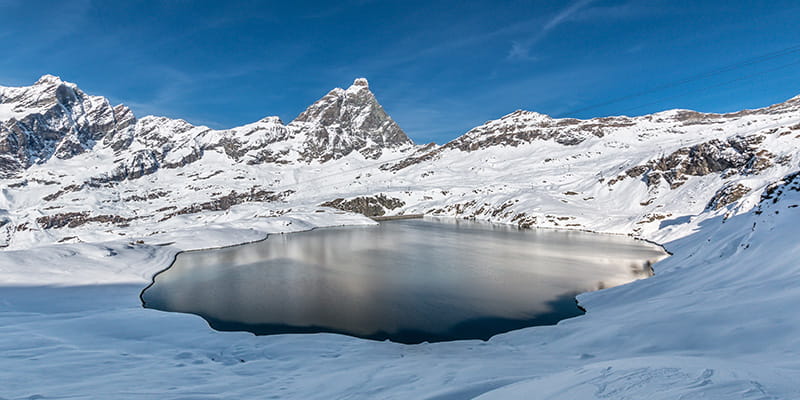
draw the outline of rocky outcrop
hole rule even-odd
[[[674,189],[685,183],[689,176],[703,176],[713,173],[723,173],[724,177],[729,177],[735,174],[744,175],[755,174],[773,165],[774,156],[766,150],[759,150],[758,146],[765,138],[759,134],[748,136],[736,136],[723,140],[715,139],[689,147],[684,147],[677,150],[668,155],[654,159],[647,163],[630,168],[616,178],[609,180],[608,184],[612,185],[624,179],[631,177],[641,177],[651,189],[657,188],[662,182],[666,182],[670,189]]]
[[[129,218],[116,215],[96,215],[92,216],[88,210],[83,212],[72,212],[43,216],[36,219],[37,224],[43,229],[76,228],[89,223],[102,223],[111,224],[122,228],[135,218]]]
[[[518,110],[497,120],[490,121],[469,131],[456,139],[440,147],[432,147],[424,151],[418,151],[401,161],[381,166],[381,169],[397,171],[415,164],[435,159],[443,152],[450,150],[459,150],[465,152],[471,152],[496,146],[504,146],[515,147],[539,140],[544,141],[553,141],[565,146],[570,146],[582,143],[590,138],[601,138],[618,129],[635,125],[635,120],[627,117],[607,117],[588,120],[580,120],[572,118],[556,119],[546,115],[530,111]]]
[[[568,119],[555,119],[543,114],[528,111],[518,110],[499,119],[487,123],[471,130],[464,135],[449,143],[445,146],[459,149],[463,151],[473,151],[491,146],[501,145],[514,147],[537,140],[551,140],[563,145],[576,145],[592,137],[604,137],[608,132],[621,127],[631,126],[635,123],[629,117],[608,117],[589,120]]]
[[[237,162],[245,162],[249,164],[260,164],[269,162],[282,161],[281,156],[287,156],[289,152],[271,148],[272,145],[284,142],[293,139],[294,133],[277,117],[266,117],[254,123],[224,131],[210,131],[197,141],[202,143],[203,151],[210,150],[220,151]]]
[[[421,147],[412,154],[397,162],[391,162],[380,165],[380,170],[393,171],[398,171],[415,164],[435,160],[445,149],[436,145],[435,143],[429,143],[429,144]]]
[[[718,190],[705,206],[706,210],[718,210],[736,202],[750,192],[753,190],[749,187],[740,183],[728,183]]]
[[[191,205],[165,215],[161,220],[165,220],[177,215],[190,214],[206,211],[222,211],[230,209],[232,206],[248,202],[274,202],[283,200],[295,192],[292,190],[288,190],[278,193],[256,187],[252,187],[249,192],[238,192],[232,191],[228,194],[208,201]]]
[[[800,192],[800,170],[787,175],[781,179],[768,185],[761,195],[761,203],[770,202],[774,204],[777,203],[784,194],[791,191],[796,191]]]
[[[405,204],[402,200],[395,198],[389,197],[383,194],[379,194],[375,196],[365,197],[357,197],[350,199],[339,198],[324,203],[319,206],[335,208],[340,210],[353,212],[362,214],[369,217],[385,215],[388,210],[393,210],[404,206]]]

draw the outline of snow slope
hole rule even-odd
[[[800,321],[790,307],[800,299],[798,260],[799,178],[800,97],[762,109],[723,115],[674,110],[637,118],[621,117],[587,120],[559,120],[523,110],[490,122],[443,146],[414,146],[402,140],[386,145],[394,129],[384,116],[364,128],[375,108],[364,82],[356,81],[351,89],[335,89],[314,106],[300,122],[317,121],[311,135],[271,118],[227,131],[214,131],[169,119],[145,116],[129,128],[116,129],[111,143],[125,143],[116,151],[103,134],[72,155],[33,162],[2,180],[0,238],[9,246],[0,255],[0,398],[412,398],[450,399],[463,398],[717,398],[800,399],[796,377],[800,375]],[[675,255],[656,264],[654,278],[578,296],[588,313],[552,326],[523,329],[494,337],[488,342],[468,341],[407,346],[328,334],[255,337],[248,334],[212,332],[199,317],[141,309],[137,295],[153,274],[167,265],[178,250],[219,246],[261,239],[268,233],[295,231],[320,226],[374,223],[362,216],[319,206],[324,203],[340,208],[392,214],[409,213],[470,217],[517,224],[633,234],[662,243]],[[274,155],[249,164],[265,145]],[[347,91],[367,99],[347,101]],[[306,158],[308,149],[326,149]],[[334,144],[357,143],[348,149]]]

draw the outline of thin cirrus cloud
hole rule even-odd
[[[160,76],[160,83],[151,94],[138,98],[131,97],[125,98],[114,98],[115,101],[122,103],[132,108],[138,116],[151,115],[174,115],[180,111],[173,107],[189,98],[208,97],[208,93],[202,93],[215,85],[224,85],[228,80],[251,76],[264,70],[264,64],[256,62],[246,64],[234,65],[224,69],[192,73],[168,65],[154,64],[148,66],[144,74],[151,77]],[[183,117],[195,123],[203,124],[215,128],[229,128],[223,124],[211,119],[207,115],[194,113]],[[213,92],[213,102],[222,103],[229,103],[238,100],[235,95]]]
[[[533,47],[544,40],[558,27],[568,22],[580,23],[584,22],[618,20],[623,19],[640,18],[666,12],[662,4],[656,1],[645,5],[640,2],[633,1],[615,5],[606,5],[598,4],[600,0],[578,0],[546,20],[535,34],[523,40],[513,40],[507,55],[507,60],[516,60],[535,61],[541,58],[530,54]]]
[[[542,25],[541,29],[533,36],[525,40],[512,42],[507,58],[513,60],[535,60],[538,58],[531,55],[530,51],[533,46],[542,40],[553,30],[586,8],[597,0],[578,0],[573,3],[552,17]]]

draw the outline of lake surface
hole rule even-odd
[[[509,226],[463,221],[425,219],[383,222],[378,226],[329,228],[290,234],[276,234],[261,242],[220,249],[180,253],[171,267],[155,277],[154,283],[141,294],[145,307],[201,315],[216,330],[245,330],[260,335],[290,333],[334,332],[371,339],[411,343],[484,338],[523,327],[554,324],[563,319],[582,314],[573,297],[579,293],[619,285],[651,275],[650,263],[666,256],[659,247],[626,237],[571,231],[541,230],[520,230]]]

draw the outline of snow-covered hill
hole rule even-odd
[[[257,397],[334,398],[711,398],[800,399],[795,377],[800,373],[800,322],[789,305],[798,302],[800,205],[800,97],[760,109],[720,115],[676,109],[639,117],[611,117],[586,120],[558,119],[522,110],[479,126],[446,145],[414,145],[378,104],[364,79],[347,89],[334,89],[288,125],[273,116],[230,130],[213,130],[162,117],[135,118],[125,106],[111,107],[105,99],[84,94],[74,85],[47,75],[30,88],[0,88],[0,241],[8,246],[0,255],[0,380],[6,382],[0,396],[13,398],[62,396],[120,398],[248,398]],[[578,296],[588,314],[552,326],[522,329],[481,342],[472,341],[408,346],[323,334],[262,337],[210,331],[198,317],[142,309],[135,296],[155,272],[166,266],[178,250],[227,245],[258,239],[268,233],[295,231],[321,226],[374,223],[336,208],[375,215],[418,214],[457,216],[532,226],[578,229],[636,235],[662,243],[675,255],[655,265],[654,278]],[[148,390],[134,390],[144,379]]]

